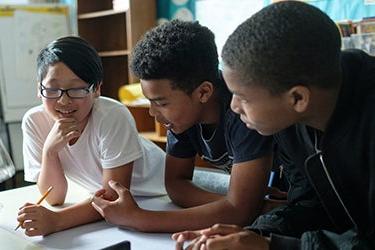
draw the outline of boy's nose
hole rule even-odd
[[[58,100],[59,103],[63,104],[67,104],[71,102],[71,98],[68,96],[66,92],[64,92],[60,98]]]
[[[233,95],[230,106],[232,110],[236,113],[240,113],[240,106],[238,104],[237,98],[234,96]]]
[[[156,115],[155,107],[154,109],[152,102],[149,108],[149,112],[150,116],[155,117]]]

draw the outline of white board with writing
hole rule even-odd
[[[36,68],[36,58],[41,49],[53,40],[59,37],[67,35],[70,33],[66,6],[52,7],[41,7],[40,5],[32,6],[11,6],[10,7],[0,6],[0,38],[0,80],[1,102],[4,122],[19,122],[26,111],[32,107],[41,103],[37,95]],[[9,11],[6,11],[7,7]]]

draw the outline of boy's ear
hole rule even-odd
[[[197,90],[195,90],[198,95],[199,101],[202,103],[206,103],[212,95],[214,91],[214,87],[212,83],[208,81],[204,81],[195,89]]]
[[[94,94],[95,94],[95,97],[99,97],[101,94],[101,90],[102,82],[98,83],[100,84],[97,84]]]
[[[311,92],[309,88],[305,86],[301,85],[297,85],[293,87],[288,91],[288,97],[289,103],[294,111],[299,112],[297,113],[302,113],[306,111],[309,105],[310,101]]]
[[[40,85],[41,84],[37,83],[37,97],[41,99],[42,97],[40,92],[41,90],[40,89]]]

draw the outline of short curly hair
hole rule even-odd
[[[330,88],[338,85],[341,77],[340,58],[341,44],[340,35],[336,25],[327,15],[312,5],[296,1],[286,1],[269,5],[258,12],[241,24],[230,36],[223,47],[222,56],[224,67],[228,67],[239,74],[242,84],[256,84],[267,88],[271,93],[278,94],[298,84],[303,84],[307,86],[315,86],[323,88]]]
[[[144,80],[166,79],[171,80],[173,88],[181,90],[189,94],[204,81],[209,81],[215,84],[219,76],[218,65],[218,55],[213,33],[208,28],[201,25],[197,22],[189,22],[178,20],[173,20],[156,27],[146,33],[143,38],[137,43],[132,52],[130,67],[135,76]]]

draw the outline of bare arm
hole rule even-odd
[[[192,181],[193,174],[194,170],[194,158],[178,158],[167,154],[166,158],[165,181],[166,189],[170,198],[176,204],[180,206],[185,208],[190,207],[197,206],[211,202],[216,201],[224,197],[222,195],[207,191],[195,185]]]
[[[55,188],[45,200],[52,206],[56,205],[60,205],[64,203],[67,191],[68,186],[66,178],[63,170],[57,153],[49,153],[44,151],[43,153],[42,160],[41,171],[40,171],[37,183],[40,193],[44,193],[51,185]]]
[[[213,199],[208,201],[204,204],[184,209],[172,211],[152,211],[139,208],[131,197],[131,194],[116,183],[114,187],[120,196],[118,200],[111,202],[98,198],[94,198],[94,203],[98,208],[106,219],[110,222],[146,232],[173,232],[198,229],[211,226],[216,223],[228,223],[242,225],[249,223],[256,217],[262,207],[265,190],[271,165],[271,156],[262,158],[234,165],[232,171],[229,191],[227,195],[217,199]],[[185,196],[188,200],[192,199],[193,194],[185,192],[180,197]],[[197,200],[203,201],[198,196]]]
[[[41,167],[37,183],[39,189],[42,194],[51,186],[55,187],[53,191],[46,199],[50,205],[59,205],[63,204],[66,196],[67,188],[67,182],[60,161],[58,154],[70,141],[76,139],[80,134],[76,120],[72,118],[62,118],[55,122],[44,143],[43,147]]]
[[[66,208],[58,212],[60,219],[56,231],[60,231],[69,228],[80,225],[85,224],[102,219],[101,215],[90,205],[91,200],[89,200]],[[126,165],[114,168],[108,169],[103,169],[103,188],[106,192],[105,195],[107,199],[114,200],[118,197],[116,193],[108,185],[108,180],[113,180],[118,182],[128,188],[130,187],[132,172],[133,161]]]
[[[63,230],[80,225],[86,224],[92,222],[102,219],[101,215],[90,205],[91,200],[87,200],[85,201],[55,212],[49,210],[41,206],[26,206],[20,210],[18,220],[24,223],[22,227],[26,229],[25,233],[30,236],[45,235]],[[133,162],[123,166],[110,169],[103,169],[103,187],[106,192],[105,195],[107,199],[116,199],[117,195],[113,190],[108,187],[108,180],[114,180],[129,188],[131,178]],[[40,218],[33,217],[31,221],[23,221],[31,219],[29,216],[34,216],[39,209]],[[36,227],[39,230],[29,230]]]

